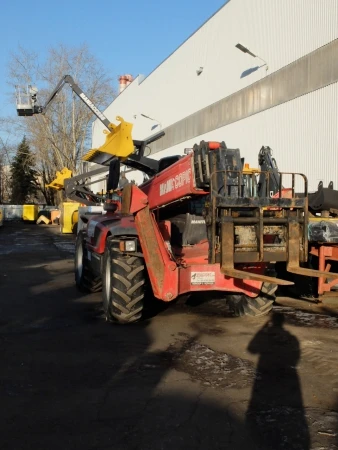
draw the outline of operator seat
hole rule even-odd
[[[159,162],[158,172],[160,172],[164,170],[168,167],[175,163],[180,159],[181,159],[181,156],[177,155],[173,155],[175,156],[171,156],[165,157],[160,159]]]
[[[174,245],[184,246],[195,245],[200,242],[207,239],[207,230],[205,220],[203,216],[187,213],[178,215],[170,219],[171,223],[171,244]]]

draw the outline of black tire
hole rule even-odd
[[[87,259],[85,257],[84,244],[85,232],[81,231],[77,236],[75,248],[75,281],[76,285],[81,291],[88,292],[99,292],[102,288],[102,282],[100,277],[94,276],[91,272]]]
[[[274,284],[270,283],[263,283],[259,297],[253,298],[249,297],[243,294],[238,294],[230,295],[228,299],[228,306],[230,310],[234,315],[238,317],[243,316],[258,317],[266,315],[270,312],[273,306],[275,299],[275,293],[278,286]]]
[[[103,304],[107,319],[118,323],[125,324],[139,321],[142,317],[144,302],[146,276],[143,258],[131,255],[121,253],[118,248],[118,242],[113,240],[108,240],[107,243],[103,261],[103,271],[102,275],[103,287]]]

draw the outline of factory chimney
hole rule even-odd
[[[133,79],[132,75],[128,74],[124,74],[126,75],[121,75],[119,78],[119,93],[121,93],[133,80]]]

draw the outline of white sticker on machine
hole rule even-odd
[[[191,285],[210,285],[215,284],[215,272],[191,272]]]

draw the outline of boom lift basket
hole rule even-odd
[[[33,89],[31,85],[28,85],[25,90],[23,87],[17,86],[16,87],[16,107],[18,116],[31,116],[35,114],[33,97],[36,93]]]

